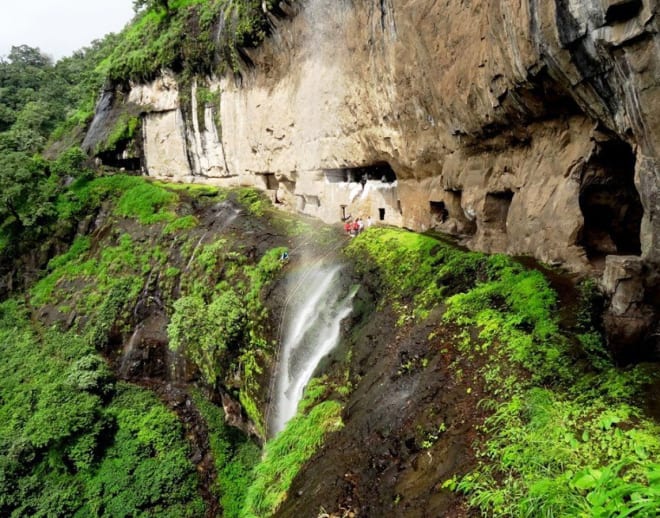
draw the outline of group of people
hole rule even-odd
[[[359,217],[352,221],[350,217],[346,219],[344,226],[347,235],[349,235],[352,237],[356,236],[363,231],[365,227],[367,228],[371,226],[372,222],[370,215],[367,219],[366,224],[363,218]]]

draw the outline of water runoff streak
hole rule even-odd
[[[337,264],[321,264],[317,263],[298,273],[298,279],[291,279],[290,286],[289,303],[283,316],[284,330],[269,420],[269,435],[273,436],[283,429],[288,420],[296,414],[298,404],[302,397],[304,388],[312,377],[320,361],[337,346],[341,333],[341,322],[352,312],[352,301],[358,287],[351,288],[349,294],[341,277],[342,266]]]

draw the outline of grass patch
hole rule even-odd
[[[392,304],[400,315],[400,324],[412,319],[425,318],[446,296],[460,287],[468,286],[475,282],[486,261],[486,256],[482,254],[461,252],[453,247],[428,236],[411,232],[381,227],[370,229],[351,241],[345,253],[355,261],[359,272],[365,274],[375,267],[383,284],[381,304]]]
[[[158,186],[146,182],[130,188],[125,191],[118,200],[115,212],[118,216],[133,218],[137,219],[141,224],[150,224],[162,221],[172,222],[175,217],[174,213],[169,208],[177,199],[176,195]]]
[[[174,183],[158,180],[153,182],[153,184],[175,192],[183,192],[195,197],[214,197],[219,195],[220,189],[217,187],[201,184],[192,184]]]
[[[181,231],[185,230],[189,230],[196,227],[199,223],[198,219],[192,215],[187,215],[178,218],[171,221],[164,227],[163,232],[165,234],[175,234]]]
[[[263,216],[266,209],[271,206],[270,201],[265,194],[252,188],[241,188],[239,189],[234,189],[229,192],[233,193],[237,201],[252,215],[258,217]]]
[[[81,178],[74,182],[68,190],[58,196],[56,207],[59,219],[64,220],[74,219],[85,214],[91,214],[100,207],[103,202],[110,199],[121,198],[128,192],[133,191],[124,198],[121,213],[127,217],[137,216],[148,219],[159,209],[175,200],[175,195],[141,177],[125,175],[113,175],[93,179],[86,177]],[[147,199],[142,201],[138,198],[140,194],[145,194]]]
[[[299,407],[301,411],[287,423],[286,428],[265,446],[263,459],[255,470],[256,477],[254,483],[248,489],[245,507],[240,516],[244,518],[258,518],[271,516],[286,498],[288,490],[295,476],[308,459],[319,449],[328,433],[341,429],[343,425],[341,418],[341,404],[336,401],[327,401],[316,404],[310,400],[310,395],[306,395]]]

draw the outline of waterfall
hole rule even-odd
[[[282,338],[280,354],[268,425],[269,435],[273,436],[282,430],[287,421],[295,415],[298,404],[302,397],[304,388],[310,380],[320,361],[337,346],[341,333],[341,322],[352,312],[352,300],[357,290],[357,286],[346,294],[345,283],[341,282],[342,266],[337,264],[323,265],[315,264],[300,274],[298,279],[291,279],[289,296],[291,301],[283,316],[285,326]]]

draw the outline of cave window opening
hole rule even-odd
[[[497,192],[487,193],[485,200],[483,222],[488,227],[506,233],[507,229],[506,224],[509,210],[514,194],[512,191]]]
[[[137,157],[133,157],[123,158],[124,153],[116,151],[100,152],[98,156],[104,165],[127,171],[141,171],[141,159]]]
[[[579,199],[579,204],[584,220],[583,227],[578,238],[578,244],[584,248],[588,259],[595,264],[601,263],[606,255],[641,255],[640,233],[643,210],[639,196],[634,184],[634,176],[635,156],[630,145],[622,141],[607,141],[600,145],[583,176]]]
[[[445,189],[443,196],[447,212],[448,220],[452,223],[443,230],[456,235],[474,235],[476,231],[476,219],[468,217],[465,210],[462,206],[462,190],[458,189]]]
[[[311,195],[306,197],[306,204],[309,204],[319,208],[321,205],[319,196]]]
[[[384,221],[385,217],[385,208],[380,208],[378,209],[379,213],[379,219],[380,221]]]
[[[266,184],[266,189],[269,190],[277,190],[279,186],[279,182],[276,178],[274,173],[267,173],[263,176],[265,176]]]
[[[397,209],[399,214],[401,215],[403,214],[401,201],[399,200],[397,200]]]
[[[349,181],[349,174],[348,170],[344,169],[333,169],[331,170],[324,170],[324,175],[328,183],[345,183]]]
[[[643,6],[641,0],[630,0],[618,3],[609,6],[605,15],[605,23],[609,25],[617,23],[622,23],[634,18],[637,17]]]
[[[444,202],[445,201],[430,201],[430,211],[435,220],[439,221],[443,223],[448,219],[449,213]]]

